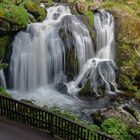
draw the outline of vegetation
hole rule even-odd
[[[1,26],[0,30],[4,31],[5,32],[12,31],[20,29],[25,28],[29,22],[28,14],[27,12],[21,4],[21,6],[17,6],[9,2],[10,3],[8,3],[2,2],[4,3],[0,3],[0,21],[2,26]]]
[[[128,140],[129,138],[128,132],[128,128],[127,124],[123,123],[120,119],[114,118],[110,118],[108,119],[107,119],[103,122],[101,126],[102,130],[108,134],[109,134],[116,138],[120,140]]]
[[[95,25],[94,24],[94,20],[93,13],[92,11],[87,11],[86,14],[89,20],[90,27],[91,26]]]
[[[0,95],[1,95],[12,98],[12,96],[8,93],[1,87],[0,88]]]
[[[136,139],[140,138],[140,126],[136,126],[138,127],[131,128],[130,131],[131,135]]]
[[[37,21],[41,21],[45,19],[46,15],[46,10],[42,7],[41,7],[36,3],[35,3],[30,0],[24,0],[23,3],[24,6],[29,13],[32,14]]]

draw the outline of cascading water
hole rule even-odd
[[[23,31],[17,34],[13,43],[13,49],[11,58],[10,69],[10,83],[12,92],[14,97],[20,99],[24,98],[27,99],[31,99],[36,100],[37,104],[42,105],[46,104],[46,102],[51,104],[55,103],[64,104],[70,104],[73,106],[74,102],[69,96],[60,94],[51,87],[52,83],[66,82],[65,69],[66,61],[66,56],[67,50],[74,48],[74,56],[78,58],[79,70],[80,70],[86,61],[94,55],[92,41],[88,30],[84,24],[79,21],[76,17],[71,14],[69,8],[65,6],[58,6],[56,7],[52,7],[47,9],[48,15],[45,21],[41,23],[30,24],[25,32]]]
[[[31,24],[28,27],[26,31],[22,31],[17,34],[13,43],[13,47],[10,65],[10,93],[17,99],[25,99],[35,101],[35,104],[42,106],[46,105],[51,106],[55,105],[65,109],[69,109],[73,111],[83,117],[84,110],[96,108],[94,107],[100,108],[105,107],[105,105],[108,100],[101,99],[102,104],[96,103],[101,101],[100,99],[89,103],[85,103],[85,101],[79,99],[75,96],[78,92],[83,87],[89,79],[94,92],[98,95],[99,93],[98,89],[101,85],[108,92],[116,90],[115,74],[114,69],[115,69],[114,56],[115,47],[114,34],[114,20],[112,15],[102,10],[98,12],[94,15],[94,19],[95,27],[97,35],[97,42],[96,51],[94,52],[92,41],[88,30],[84,24],[76,18],[76,16],[72,15],[69,8],[65,6],[58,6],[56,7],[51,7],[47,9],[48,15],[44,22]],[[66,68],[69,64],[67,61],[67,56],[70,52],[74,53],[73,57],[78,60],[78,70],[75,74],[72,81],[67,81]],[[64,83],[67,87],[67,91],[69,95],[63,94],[54,88],[55,83]],[[73,94],[74,96],[68,96]],[[86,112],[84,118],[87,114]],[[98,107],[95,105],[98,104]]]
[[[67,85],[69,93],[71,94],[75,93],[81,89],[81,88],[77,87],[82,84],[82,88],[88,80],[90,80],[91,86],[96,94],[97,95],[99,95],[99,88],[104,88],[106,92],[116,91],[117,90],[116,85],[116,79],[114,70],[115,68],[114,57],[115,47],[114,28],[114,20],[113,16],[109,13],[103,10],[99,11],[94,15],[94,20],[97,38],[96,40],[97,43],[95,57],[94,57],[90,59],[85,63],[78,76],[76,80],[69,83]]]
[[[6,83],[6,82],[3,70],[0,70],[0,87],[4,88],[5,90],[7,88]]]

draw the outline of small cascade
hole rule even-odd
[[[3,89],[7,89],[5,77],[4,72],[3,70],[0,70],[0,87],[5,88]]]
[[[73,49],[74,51],[74,55],[78,60],[78,70],[80,70],[86,61],[93,56],[94,52],[93,51],[93,47],[89,32],[85,25],[78,20],[76,16],[72,15],[69,8],[66,6],[59,5],[61,6],[51,7],[47,9],[47,16],[43,23],[33,23],[29,25],[26,31],[22,31],[17,34],[13,43],[13,50],[11,58],[10,69],[10,81],[11,89],[26,93],[27,92],[32,92],[36,90],[41,87],[45,87],[51,84],[56,83],[63,82],[61,83],[67,82],[65,72],[66,62],[66,57],[68,50]]]
[[[94,15],[94,22],[95,24],[97,45],[96,48],[95,57],[94,57],[90,59],[85,63],[78,76],[76,80],[71,82],[67,84],[68,90],[70,94],[74,94],[81,90],[81,86],[83,88],[85,84],[88,80],[90,80],[91,86],[96,94],[97,95],[99,95],[99,89],[100,87],[104,89],[106,92],[110,93],[116,91],[117,89],[115,73],[114,71],[116,68],[114,60],[115,48],[114,26],[114,20],[113,16],[109,13],[103,10],[101,10]]]

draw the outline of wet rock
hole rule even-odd
[[[130,127],[135,126],[138,124],[138,121],[130,114],[122,110],[122,108],[118,107],[120,108],[116,108],[112,107],[113,108],[109,108],[105,110],[100,111],[102,110],[100,110],[96,112],[91,114],[92,118],[93,116],[93,121],[98,124],[100,124],[105,120],[109,118],[118,118],[122,120],[123,122],[127,123]]]
[[[138,111],[135,111],[137,110],[133,108],[128,106],[124,106],[123,109],[124,110],[128,112],[130,114],[139,122],[140,122],[140,113],[139,115]]]
[[[67,94],[67,86],[62,83],[58,83],[55,85],[55,89],[63,94]]]
[[[65,49],[65,66],[64,70],[67,77],[68,82],[69,81],[74,80],[73,78],[78,74],[78,64],[79,66],[78,58],[75,54],[76,50],[75,49],[75,40],[72,33],[72,20],[74,20],[74,17],[70,16],[65,16],[60,24],[59,34],[63,42],[63,44],[66,48]]]
[[[105,119],[105,116],[101,113],[100,109],[99,111],[95,111],[97,112],[91,114],[91,118],[92,117],[95,124],[100,125],[102,124]]]

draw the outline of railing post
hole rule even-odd
[[[53,114],[49,114],[51,115],[50,118],[50,133],[53,137],[54,133],[54,124],[53,126],[54,122],[54,118]]]

